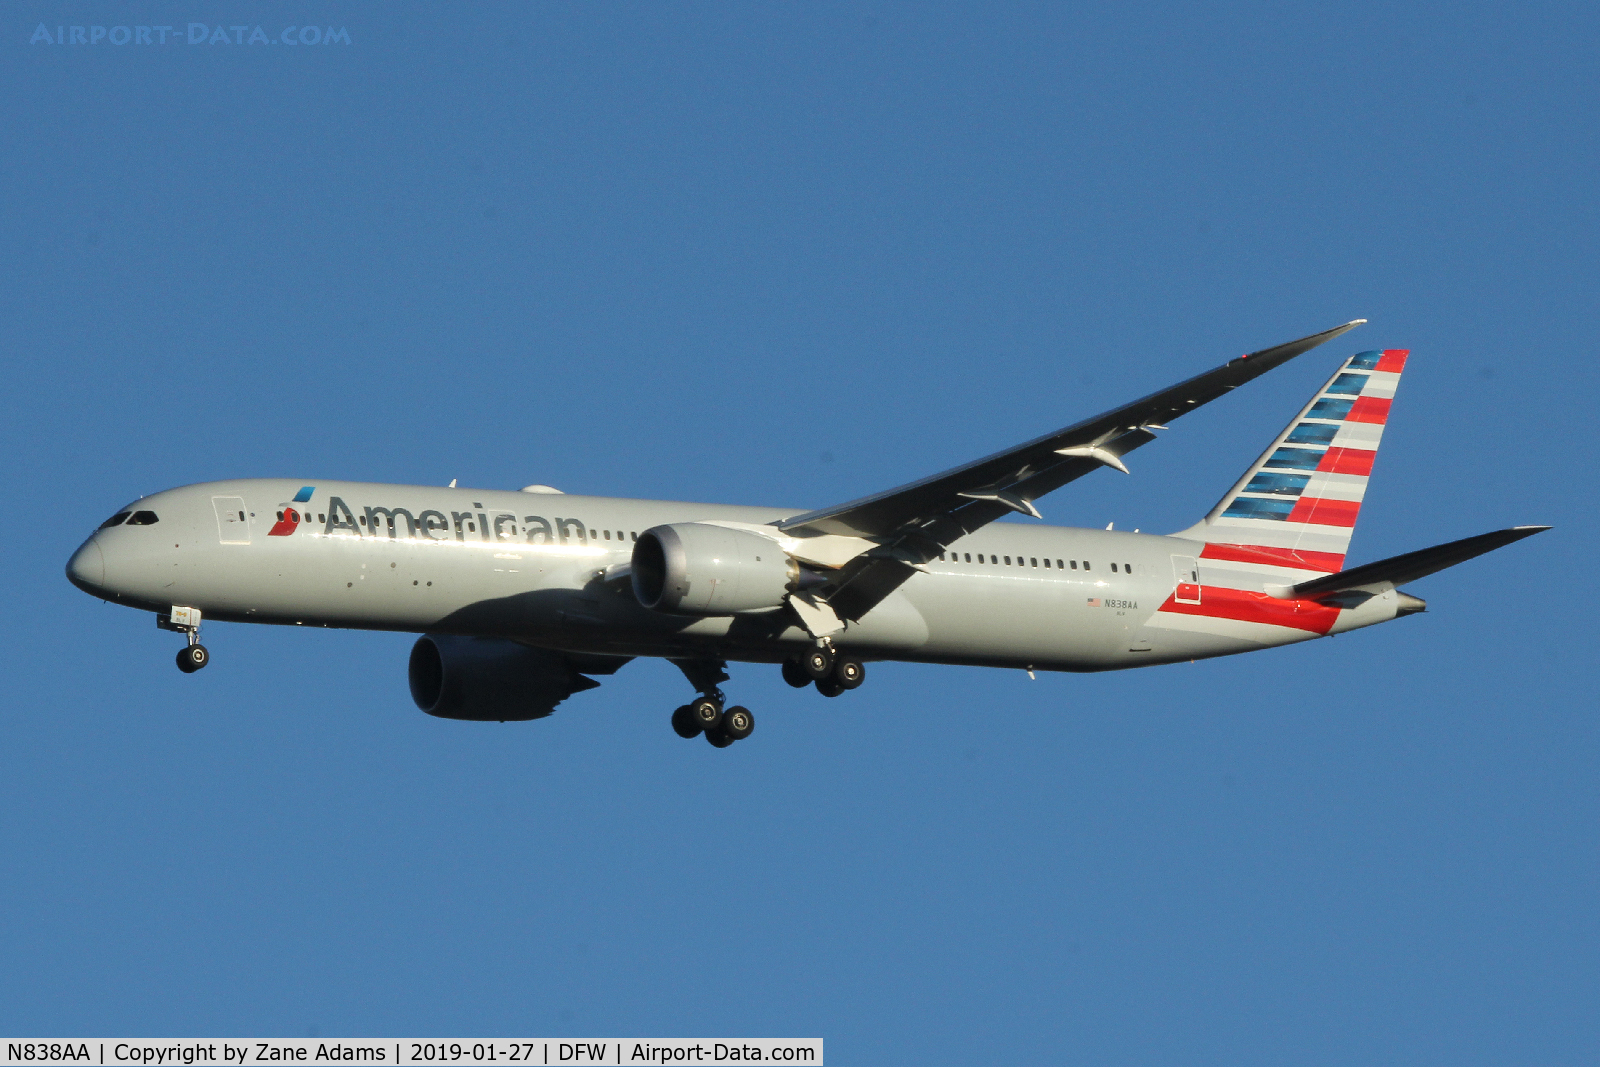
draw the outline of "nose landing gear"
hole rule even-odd
[[[207,649],[202,645],[195,643],[182,648],[177,655],[177,665],[180,671],[187,673],[193,673],[203,668],[209,661],[209,654]]]
[[[187,674],[191,674],[205,667],[209,662],[209,652],[199,641],[199,632],[201,621],[200,609],[174,606],[169,614],[156,616],[158,628],[185,634],[188,645],[179,651],[176,660],[178,669]]]

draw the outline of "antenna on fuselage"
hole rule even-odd
[[[450,488],[457,488],[457,479],[453,478],[447,487]]]

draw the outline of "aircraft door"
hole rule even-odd
[[[1172,559],[1175,579],[1174,599],[1175,603],[1197,605],[1201,603],[1201,588],[1198,571],[1198,560],[1194,557],[1173,555]]]
[[[231,496],[213,496],[213,504],[218,523],[220,543],[225,544],[238,544],[247,545],[251,543],[250,525],[244,498]]]

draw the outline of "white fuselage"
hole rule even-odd
[[[295,502],[301,482],[259,479],[190,485],[141,499],[129,508],[155,513],[157,522],[101,529],[82,546],[67,568],[75,583],[105,599],[157,612],[187,605],[216,620],[504,637],[559,651],[777,662],[814,643],[787,608],[706,619],[664,614],[641,607],[626,580],[607,580],[607,570],[630,561],[637,534],[661,524],[707,521],[766,525],[797,513],[792,509],[347,482],[317,482],[308,501]],[[1394,596],[1380,597],[1314,625],[1280,625],[1205,615],[1198,606],[1173,614],[1176,582],[1204,546],[1187,538],[997,522],[957,542],[833,640],[863,658],[1077,671],[1112,669],[1248,651],[1394,618]],[[1219,589],[1226,572],[1202,570],[1200,596],[1254,598],[1282,615],[1295,609],[1255,589]]]

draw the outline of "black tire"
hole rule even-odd
[[[209,662],[209,654],[202,644],[183,647],[178,653],[177,662],[179,669],[186,673],[193,673],[205,667]]]
[[[808,652],[802,661],[803,669],[808,678],[814,681],[821,681],[832,676],[835,660],[835,656],[830,650],[818,647]]]
[[[734,743],[734,739],[728,736],[723,729],[719,728],[705,731],[706,740],[714,747],[721,748],[726,748]]]
[[[858,687],[865,681],[865,666],[860,660],[848,657],[839,659],[836,663],[833,678],[845,690],[852,690]]]
[[[843,686],[832,678],[816,680],[815,686],[822,695],[830,698],[837,697],[845,691]]]
[[[754,724],[753,714],[746,708],[742,706],[735,706],[727,710],[724,714],[721,733],[735,741],[746,739],[753,732]]]
[[[723,711],[721,703],[715,699],[707,696],[702,696],[693,701],[687,706],[689,710],[688,717],[698,728],[710,735],[720,728],[723,717]]]
[[[813,680],[801,662],[797,660],[790,659],[784,661],[782,665],[782,678],[790,687],[803,688],[811,684]]]
[[[702,728],[690,718],[690,705],[682,705],[673,712],[671,719],[672,728],[679,736],[685,739],[690,739],[702,732]]]
[[[189,649],[186,647],[179,650],[176,659],[176,664],[179,670],[187,674],[193,673],[195,669],[191,664],[189,660]]]

